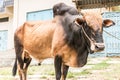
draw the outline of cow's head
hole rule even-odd
[[[92,52],[93,51],[94,52],[103,51],[105,47],[103,39],[103,28],[106,28],[111,26],[115,24],[112,20],[108,19],[103,20],[102,17],[102,15],[98,13],[92,12],[93,11],[89,12],[86,12],[82,13],[82,18],[77,18],[76,17],[75,22],[78,26],[78,27],[82,27],[82,30],[86,38],[87,40],[88,38],[89,44],[91,46],[89,46]]]

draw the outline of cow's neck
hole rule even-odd
[[[80,30],[73,32],[69,32],[69,33],[66,38],[68,39],[66,39],[67,41],[69,46],[71,46],[71,48],[75,48],[74,49],[77,53],[77,60],[78,66],[82,66],[86,64],[89,51],[88,50],[89,46],[90,48],[89,44],[89,41],[86,37],[81,28]],[[89,32],[87,29],[84,31]]]
[[[81,42],[83,42],[81,47],[80,48],[82,49],[78,49],[78,56],[77,60],[79,61],[77,61],[80,67],[81,66],[82,66],[86,64],[87,63],[87,59],[88,55],[90,52],[90,42],[88,38],[87,37],[88,36],[92,35],[91,34],[90,28],[85,24],[86,25],[83,25],[84,30],[86,33],[86,34],[85,34],[82,29],[81,32],[81,36],[82,34]],[[85,35],[87,34],[87,36]]]
[[[82,30],[83,29],[79,27],[77,28],[74,23],[73,25],[72,23],[74,20],[76,16],[72,17],[71,15],[67,15],[63,21],[62,19],[62,25],[64,30],[66,34],[66,39],[65,39],[67,44],[76,51],[77,55],[77,60],[78,66],[82,66],[86,64],[89,51],[88,50],[89,46],[89,42],[87,38],[85,36]],[[85,25],[83,25],[85,29],[86,32],[89,32],[89,28],[88,30],[89,27]],[[71,26],[73,28],[70,28],[70,24]]]

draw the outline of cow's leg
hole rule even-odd
[[[24,54],[24,65],[23,69],[24,73],[23,71],[23,77],[24,79],[22,80],[26,80],[27,78],[27,70],[30,63],[32,59],[26,51]]]
[[[19,56],[18,59],[18,71],[20,79],[21,80],[23,80],[22,74],[23,72],[24,60],[23,62],[22,57]]]
[[[18,61],[19,64],[18,64],[18,71],[19,71],[20,80],[27,80],[26,74],[27,74],[27,70],[30,63],[32,59],[31,58],[27,52],[24,52],[22,53],[22,57],[21,58],[22,58],[21,62],[20,61]],[[19,60],[19,59],[18,60]]]
[[[68,72],[69,66],[62,64],[62,78],[61,76],[62,79],[60,80],[66,80],[66,77]]]
[[[18,72],[20,79],[20,80],[24,80],[22,78],[22,74],[20,68],[18,68]]]
[[[54,64],[55,68],[55,70],[56,80],[60,80],[61,76],[61,70],[62,62],[62,58],[59,56],[55,56]]]

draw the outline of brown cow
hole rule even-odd
[[[103,32],[103,27],[108,27],[114,25],[114,22],[108,19],[104,20],[102,20],[102,16],[99,14],[93,12],[89,12],[83,13],[80,17],[80,15],[71,14],[71,11],[69,11],[70,9],[65,11],[61,13],[63,14],[55,14],[55,18],[53,20],[47,21],[30,22],[26,22],[20,27],[16,30],[14,38],[15,46],[16,57],[15,62],[13,69],[13,75],[17,74],[16,73],[17,67],[18,67],[19,74],[20,76],[20,80],[26,80],[26,75],[27,69],[31,61],[31,56],[40,61],[45,59],[48,58],[54,58],[55,71],[56,75],[56,80],[61,80],[59,79],[65,80],[68,70],[69,66],[74,67],[80,67],[84,66],[87,62],[87,58],[89,53],[97,52],[100,51],[104,50]],[[59,11],[63,11],[61,10],[56,10]]]

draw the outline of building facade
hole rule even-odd
[[[12,30],[13,26],[12,23],[13,25],[13,5],[14,1],[12,0],[0,0],[0,51],[4,51],[8,49],[11,49],[11,45],[13,48],[13,38],[11,38],[13,35],[13,28]]]
[[[50,12],[52,15],[52,8],[54,4],[61,2],[63,2],[69,5],[75,6],[73,2],[72,4],[72,0],[48,0],[50,1],[46,0],[36,0],[38,1],[31,0],[27,1],[29,0],[23,0],[25,1],[19,0],[14,0],[14,26],[19,26],[25,22],[25,21],[30,20],[46,20],[44,18],[48,19],[46,18],[51,19],[52,17],[51,15],[50,17]]]

